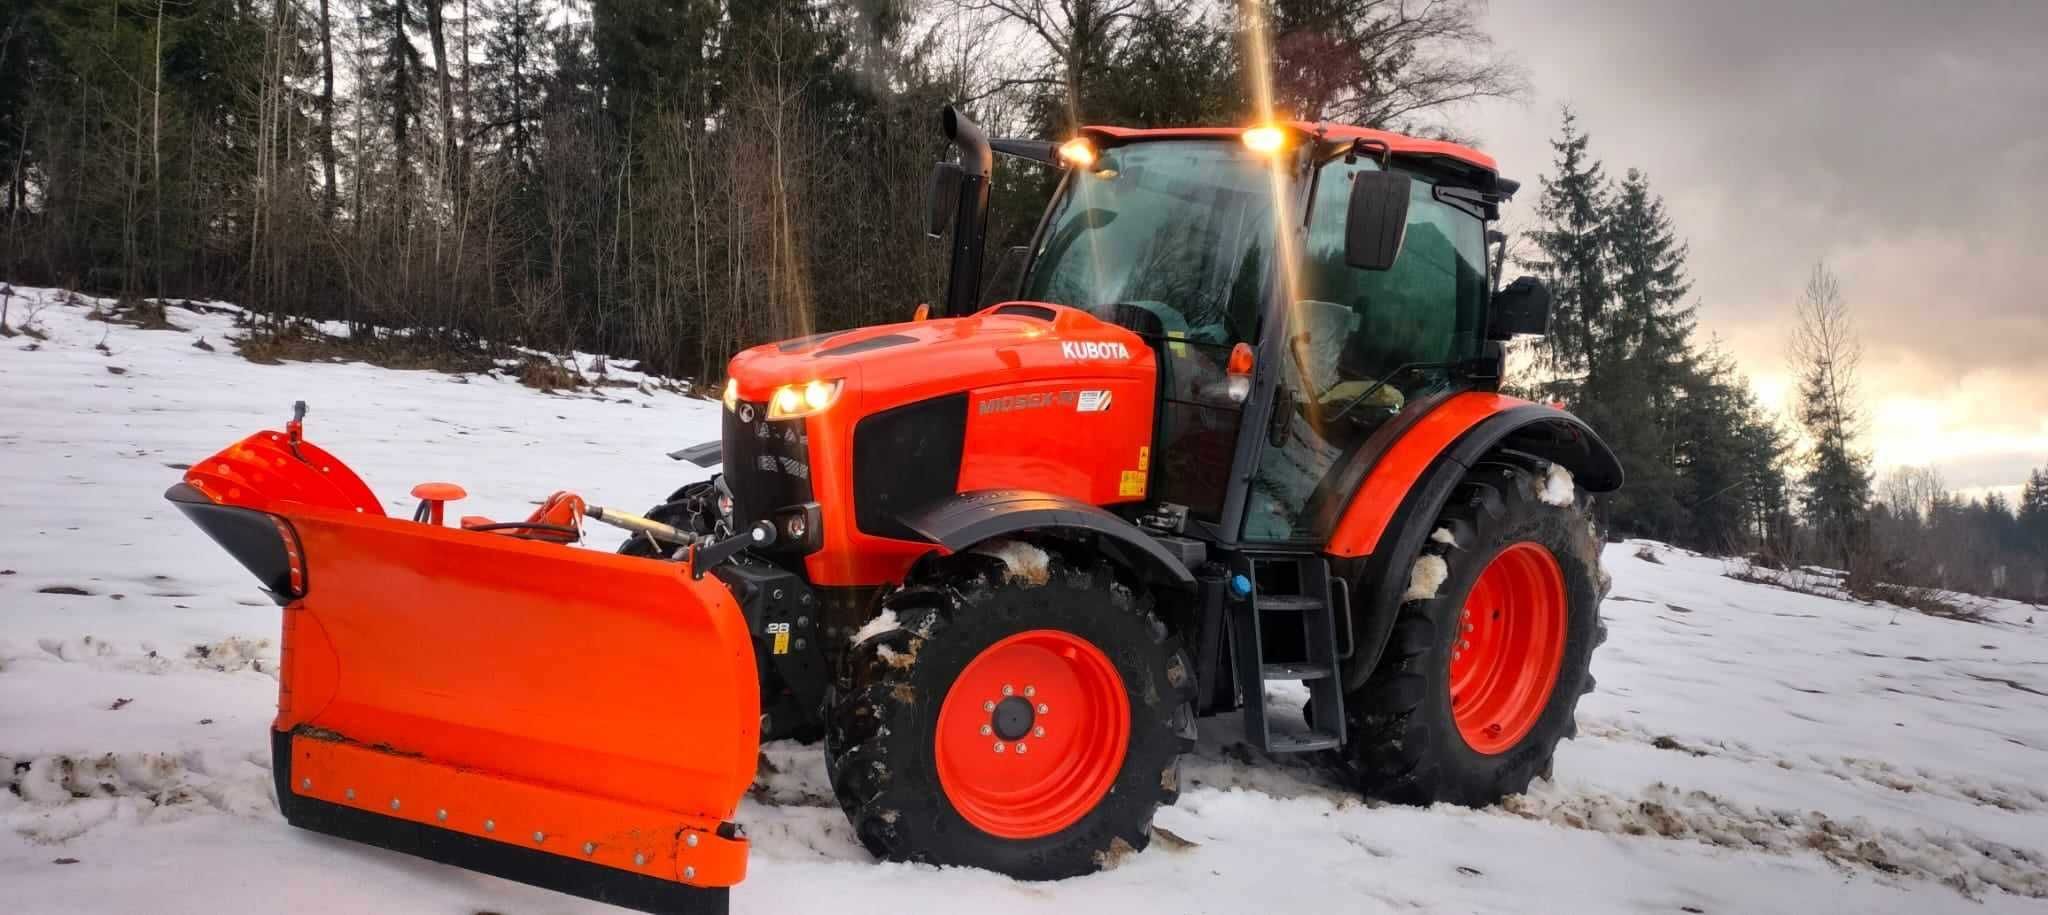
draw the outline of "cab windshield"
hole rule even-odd
[[[1257,339],[1263,294],[1274,259],[1275,190],[1265,161],[1233,140],[1146,141],[1104,150],[1093,167],[1072,175],[1041,237],[1021,297],[1104,312],[1112,304],[1149,312],[1159,319],[1158,334],[1195,343],[1226,344]],[[1330,161],[1316,171],[1306,235],[1292,288],[1295,334],[1312,331],[1327,354],[1321,380],[1327,388],[1332,373],[1375,379],[1406,364],[1454,361],[1477,353],[1486,290],[1483,221],[1470,211],[1440,198],[1428,177],[1415,175],[1404,250],[1391,271],[1365,271],[1350,267],[1343,259],[1344,222],[1352,178],[1379,166],[1362,157],[1354,162]]]
[[[1264,162],[1248,154],[1238,142],[1158,140],[1104,150],[1092,168],[1075,172],[1039,241],[1021,297],[1099,311],[1118,303],[1157,315],[1160,334],[1202,343],[1222,344],[1254,339],[1269,266],[1274,218],[1272,187]]]
[[[1294,201],[1307,197],[1305,224],[1298,208],[1278,213],[1269,162],[1233,140],[1141,141],[1103,151],[1092,168],[1071,174],[1038,240],[1021,297],[1082,308],[1154,339],[1161,374],[1162,440],[1152,497],[1189,506],[1191,517],[1227,531],[1240,519],[1223,517],[1241,404],[1228,396],[1226,364],[1231,344],[1258,341],[1269,290],[1286,297],[1273,442],[1261,449],[1242,518],[1242,536],[1251,541],[1312,541],[1322,536],[1349,491],[1338,473],[1378,427],[1417,399],[1458,383],[1456,364],[1480,353],[1487,284],[1483,221],[1472,207],[1440,191],[1432,177],[1413,171],[1404,246],[1391,270],[1353,269],[1343,255],[1350,191],[1358,175],[1380,167],[1368,157],[1328,159],[1289,191]],[[1287,277],[1276,277],[1275,224],[1303,227]]]

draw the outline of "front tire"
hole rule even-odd
[[[1434,521],[1380,661],[1364,686],[1346,699],[1352,741],[1348,753],[1364,793],[1384,800],[1421,805],[1444,802],[1480,807],[1525,790],[1534,777],[1548,774],[1558,741],[1576,735],[1576,703],[1595,684],[1589,668],[1592,651],[1606,636],[1597,612],[1606,589],[1586,496],[1567,486],[1570,499],[1557,499],[1558,488],[1523,466],[1484,462],[1474,467]]]
[[[1154,811],[1178,796],[1178,756],[1188,747],[1192,671],[1165,627],[1149,611],[1149,599],[1118,580],[1111,566],[1098,560],[1069,558],[1033,544],[1011,542],[929,563],[883,603],[885,624],[868,627],[851,652],[850,687],[837,691],[827,730],[827,760],[836,794],[862,844],[883,859],[985,868],[1025,880],[1056,879],[1093,872],[1147,845]]]

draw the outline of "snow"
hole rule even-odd
[[[1573,504],[1575,496],[1575,480],[1569,469],[1558,463],[1552,463],[1549,467],[1538,495],[1541,501],[1552,506],[1569,507]]]
[[[1439,527],[1433,531],[1429,539],[1434,542],[1453,547],[1457,546],[1455,535],[1447,528]]]
[[[755,843],[749,879],[733,891],[734,911],[1125,913],[1268,911],[1281,904],[1337,912],[2048,912],[2048,636],[2037,608],[1985,600],[1989,623],[1975,624],[1734,580],[1728,562],[1633,541],[1607,547],[1609,640],[1594,657],[1600,687],[1580,704],[1580,736],[1559,751],[1554,778],[1494,809],[1412,809],[1363,803],[1325,768],[1299,757],[1268,760],[1234,745],[1235,717],[1204,720],[1202,743],[1184,762],[1181,802],[1160,812],[1152,846],[1098,876],[1026,885],[986,872],[874,863],[849,834],[815,747],[776,742],[740,815]],[[0,653],[0,910],[10,912],[602,912],[608,907],[285,827],[271,797],[266,726],[274,710],[278,613],[237,565],[160,499],[178,469],[256,428],[280,426],[293,399],[309,400],[308,436],[349,461],[398,512],[413,481],[453,478],[474,493],[461,512],[521,517],[554,488],[573,488],[605,504],[648,504],[706,472],[664,453],[717,435],[718,406],[651,385],[545,395],[503,378],[392,371],[347,364],[253,366],[231,351],[232,314],[170,310],[182,333],[89,322],[84,308],[49,304],[38,321],[49,340],[0,337]]]
[[[1010,540],[998,540],[975,547],[973,552],[995,558],[1002,562],[1010,579],[1031,586],[1042,586],[1048,582],[1050,575],[1050,557],[1042,548],[1026,542]]]
[[[1417,558],[1411,569],[1410,582],[1402,597],[1402,601],[1425,600],[1434,598],[1448,575],[1448,566],[1446,560],[1440,556],[1431,554],[1423,554]]]
[[[849,637],[849,643],[856,645],[874,637],[898,628],[898,619],[893,609],[884,609],[882,612],[864,624]]]

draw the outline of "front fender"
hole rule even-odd
[[[1060,495],[1033,490],[975,490],[945,498],[900,517],[904,524],[912,530],[949,551],[957,552],[994,537],[1033,530],[1060,529],[1093,533],[1124,549],[1136,570],[1148,578],[1192,589],[1196,581],[1187,566],[1143,530],[1098,506]]]

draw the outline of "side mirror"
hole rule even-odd
[[[1346,220],[1345,241],[1345,260],[1350,267],[1380,271],[1391,269],[1400,253],[1405,233],[1412,181],[1405,173],[1387,171],[1359,171],[1354,174]]]
[[[927,206],[927,234],[933,239],[942,238],[957,208],[964,172],[960,165],[952,162],[935,163],[929,179]]]
[[[1494,294],[1489,307],[1487,339],[1506,340],[1518,335],[1546,335],[1549,327],[1552,301],[1551,293],[1543,283],[1534,277],[1522,276]]]

